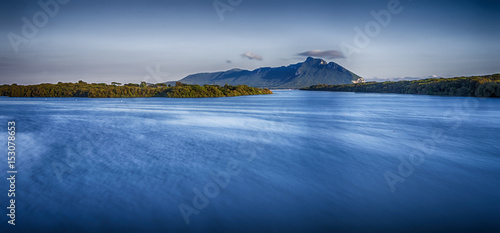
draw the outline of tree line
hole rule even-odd
[[[443,96],[459,96],[482,97],[500,97],[500,74],[495,74],[491,75],[465,77],[445,78],[434,78],[409,81],[400,81],[394,82],[390,81],[384,82],[372,82],[341,85],[324,85],[326,84],[314,85],[300,90],[322,91],[351,92],[393,93],[402,94],[442,95]]]
[[[0,86],[0,96],[19,97],[78,97],[101,98],[122,98],[145,97],[159,97],[182,98],[222,97],[249,95],[272,94],[271,90],[251,87],[244,85],[232,86],[226,85],[222,86],[216,85],[190,85],[177,82],[175,86],[167,85],[163,83],[153,84],[148,84],[142,81],[140,85],[131,83],[123,85],[115,82],[111,85],[103,83],[87,83],[82,80],[77,83],[64,83],[60,82],[56,84],[20,85],[15,84],[9,85],[4,85]]]

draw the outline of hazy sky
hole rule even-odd
[[[474,1],[400,0],[373,1],[295,0],[278,1],[266,0],[151,0],[147,1],[111,0],[40,0],[43,6],[34,0],[2,0],[0,8],[0,83],[32,84],[46,82],[75,82],[79,80],[94,82],[159,82],[178,80],[191,73],[220,71],[234,68],[251,69],[286,65],[303,61],[309,55],[336,62],[368,80],[389,79],[405,77],[454,76],[500,73],[500,1],[486,0]]]

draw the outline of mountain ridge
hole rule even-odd
[[[319,84],[326,84],[330,85],[355,83],[364,82],[364,79],[336,63],[332,62],[326,62],[326,60],[309,57],[303,62],[277,67],[262,67],[252,70],[246,70],[235,68],[226,71],[197,73],[189,75],[178,81],[185,84],[192,84],[203,85],[207,84],[222,85],[228,84],[231,85],[246,85],[254,87],[269,88],[299,88]],[[167,84],[173,83],[169,81]]]

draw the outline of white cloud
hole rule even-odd
[[[250,51],[248,51],[241,55],[243,59],[244,58],[247,58],[251,60],[263,60],[262,56],[261,56]]]
[[[345,58],[345,57],[342,52],[335,50],[325,50],[327,51],[319,50],[309,50],[311,51],[307,51],[297,54],[300,56],[305,56],[309,57],[310,56],[315,57],[319,57],[329,59]]]

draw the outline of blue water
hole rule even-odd
[[[0,229],[4,232],[42,231],[93,232],[141,232],[152,231],[175,232],[237,232],[278,231],[296,232],[327,231],[351,232],[500,231],[500,99],[381,94],[367,94],[291,91],[275,91],[275,95],[196,99],[140,98],[136,99],[30,98],[0,98],[0,122],[5,146],[7,122],[15,119],[17,135],[16,227],[8,227],[6,214],[8,182],[5,178],[0,182],[2,210]],[[6,178],[6,157],[0,166]],[[5,155],[8,149],[3,145],[0,152]]]

